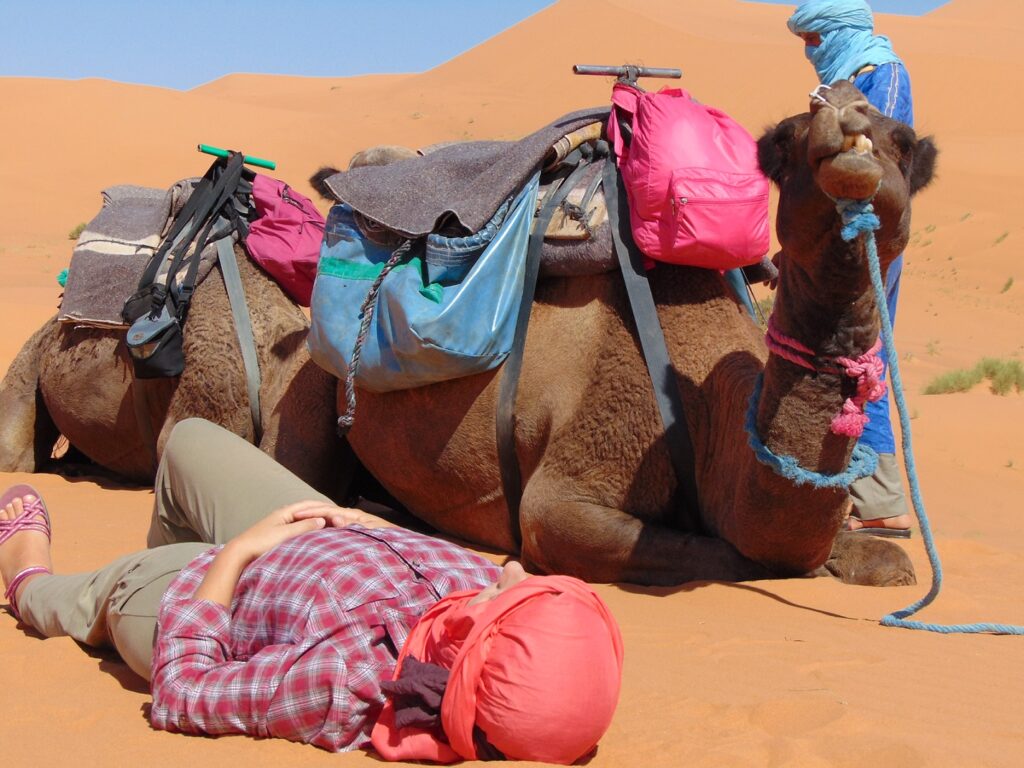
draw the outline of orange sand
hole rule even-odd
[[[379,142],[420,146],[443,140],[517,137],[572,109],[605,102],[610,82],[571,76],[572,63],[636,63],[683,68],[685,85],[704,101],[726,109],[756,134],[765,126],[806,106],[814,74],[784,24],[789,8],[731,0],[647,0],[642,4],[611,0],[565,0],[435,70],[416,75],[318,79],[233,75],[188,92],[91,80],[0,79],[5,129],[0,149],[0,329],[0,370],[5,370],[25,339],[55,310],[60,292],[54,278],[70,259],[69,230],[94,216],[104,187],[124,182],[163,187],[208,165],[192,148],[201,141],[278,160],[280,176],[309,194],[305,179],[323,163],[344,164],[354,151]],[[908,546],[923,585],[911,588],[852,588],[827,579],[693,585],[667,590],[601,586],[624,631],[628,660],[621,706],[593,766],[1017,766],[1024,763],[1024,639],[1011,637],[949,636],[882,628],[877,619],[925,594],[930,572],[919,535]],[[944,591],[922,619],[938,622],[1023,622],[1024,535],[1018,520],[1024,491],[1024,397],[994,397],[983,386],[967,394],[922,397],[921,388],[939,373],[974,364],[982,356],[1020,359],[1024,346],[1024,275],[1020,266],[1024,178],[1019,77],[1024,61],[1024,6],[1014,0],[956,0],[921,19],[878,15],[877,30],[891,36],[913,75],[919,132],[935,135],[941,149],[938,180],[917,201],[897,333],[922,487],[945,567]],[[7,616],[0,616],[0,752],[4,766],[242,764],[256,766],[369,764],[363,753],[337,757],[307,746],[245,738],[192,738],[153,732],[144,717],[148,696],[123,666],[108,656],[87,653],[67,639],[43,640],[26,634]],[[85,569],[142,544],[151,499],[148,492],[50,475],[6,475],[0,484],[31,480],[46,495],[55,521],[54,561],[61,570]]]

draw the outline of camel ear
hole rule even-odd
[[[929,184],[933,178],[938,151],[931,137],[926,137],[917,141],[913,154],[909,177],[910,193],[914,194]]]
[[[786,164],[790,156],[796,132],[796,126],[793,120],[786,120],[773,127],[766,130],[757,143],[758,161],[763,174],[776,184],[780,184],[786,169]]]
[[[313,175],[309,180],[311,185],[318,194],[325,199],[333,202],[337,201],[325,182],[329,178],[340,171],[331,167],[323,167]]]

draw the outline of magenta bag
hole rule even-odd
[[[246,243],[250,257],[279,283],[292,299],[303,306],[309,307],[325,224],[324,218],[310,200],[292,189],[285,183],[258,173],[253,182],[253,197],[258,218],[251,223]]]
[[[633,236],[642,252],[651,259],[678,264],[724,270],[758,263],[769,250],[768,181],[759,168],[755,141],[749,133],[725,113],[692,100],[684,89],[665,89],[652,94],[619,82],[613,88],[613,107],[608,127],[627,193]],[[623,119],[632,129],[632,142],[626,146],[618,120]]]

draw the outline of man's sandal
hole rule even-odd
[[[25,531],[33,531],[44,533],[51,541],[51,524],[46,506],[38,492],[32,486],[21,484],[12,487],[0,497],[0,509],[19,498],[23,499],[23,512],[12,520],[0,520],[0,546],[16,534]],[[50,569],[44,566],[32,566],[22,570],[14,576],[4,593],[4,597],[9,603],[12,614],[20,621],[21,617],[17,607],[15,595],[20,584],[30,576],[41,573],[51,573]],[[30,502],[25,502],[24,498],[30,495],[35,498]]]

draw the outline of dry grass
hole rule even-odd
[[[993,358],[983,358],[973,369],[952,371],[938,377],[925,387],[922,394],[946,394],[967,391],[986,379],[990,381],[990,389],[994,394],[1005,395],[1012,391],[1021,392],[1024,388],[1024,365],[1018,360],[1001,360]]]

